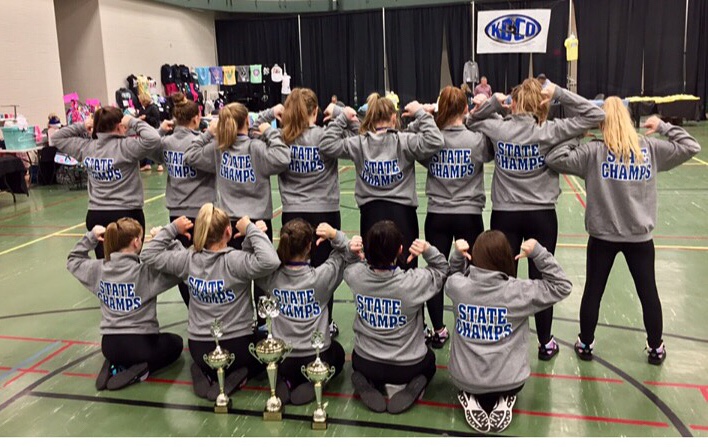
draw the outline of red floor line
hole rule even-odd
[[[703,395],[704,399],[708,402],[708,388],[703,388],[702,387],[701,392]]]
[[[688,426],[692,429],[702,431],[708,431],[708,426],[694,425],[692,425]]]
[[[658,386],[672,387],[689,388],[701,389],[708,388],[708,384],[704,385],[682,383],[662,382],[656,381],[644,381],[644,384]]]
[[[602,377],[580,376],[567,375],[555,374],[535,373],[531,373],[532,377],[544,378],[555,379],[563,379],[585,381],[612,383],[622,384],[625,382],[620,379],[606,378]]]
[[[653,239],[664,239],[687,240],[708,240],[708,236],[690,236],[668,235],[658,235],[652,234]],[[588,238],[588,234],[559,233],[558,237],[577,238],[584,238],[582,239]]]
[[[73,344],[84,345],[99,346],[101,343],[85,341],[77,340],[70,340],[54,339],[44,338],[26,337],[16,336],[0,335],[0,339],[4,339],[18,341],[43,342],[59,342]]]
[[[22,368],[15,371],[19,372],[34,373],[47,374],[50,372],[47,370],[41,370],[25,368]],[[14,369],[11,367],[0,366],[0,371],[6,371]]]
[[[595,416],[579,415],[560,413],[541,412],[535,411],[514,409],[513,412],[518,414],[565,419],[570,419],[620,424],[644,426],[649,426],[661,428],[669,428],[669,424],[664,422],[614,418]]]
[[[5,383],[3,387],[6,388],[15,381],[22,377],[29,372],[33,371],[37,367],[55,357],[66,350],[74,344],[68,343],[63,346],[36,363],[29,368],[27,368],[31,371],[24,371],[10,380]]]
[[[586,208],[586,204],[584,200],[582,198],[579,192],[576,188],[572,183],[566,174],[563,174],[563,177],[568,185],[570,186],[573,192],[574,192],[577,199],[583,207],[584,208]]]

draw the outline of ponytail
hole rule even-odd
[[[372,132],[376,132],[376,124],[382,122],[390,120],[392,115],[396,115],[396,110],[393,102],[389,99],[381,96],[376,92],[369,95],[367,99],[367,104],[368,108],[360,129],[360,133]]]
[[[243,126],[247,124],[248,116],[248,110],[242,103],[230,103],[219,111],[219,118],[216,131],[216,138],[219,150],[225,150],[232,146],[235,142],[239,131]]]
[[[104,245],[105,259],[109,261],[112,253],[120,251],[129,246],[134,239],[143,237],[143,228],[137,220],[130,218],[122,218],[117,221],[111,223],[106,227],[106,231],[104,235]]]
[[[308,257],[311,251],[315,232],[313,226],[302,218],[297,218],[287,222],[281,229],[279,244],[277,250],[281,263],[291,262],[294,258],[302,256]]]
[[[451,86],[447,86],[442,91],[438,103],[438,112],[435,120],[439,129],[442,129],[450,125],[453,120],[464,115],[467,104],[467,99],[465,93],[459,88]]]
[[[546,121],[549,110],[549,104],[542,104],[544,99],[542,93],[543,88],[540,82],[534,78],[528,78],[521,84],[512,90],[512,98],[515,103],[515,113],[526,113],[532,115],[536,120],[539,125]]]
[[[123,113],[116,107],[107,106],[98,109],[94,114],[94,118],[92,138],[96,139],[98,133],[106,133],[113,132],[121,121],[123,117]]]
[[[283,126],[282,133],[284,142],[289,145],[295,141],[310,125],[310,118],[317,109],[318,105],[316,95],[312,90],[304,88],[295,88],[285,101],[283,115]]]
[[[195,252],[200,252],[207,247],[221,240],[226,229],[230,224],[230,220],[224,211],[216,207],[211,203],[207,203],[202,206],[197,217],[194,228],[194,248]]]

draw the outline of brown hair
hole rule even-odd
[[[108,133],[114,131],[123,118],[123,114],[120,109],[111,106],[107,106],[98,109],[94,114],[93,132],[91,137],[96,138],[98,133]]]
[[[312,225],[306,221],[300,218],[289,221],[281,228],[279,244],[277,250],[278,255],[282,263],[286,263],[299,256],[307,255],[311,252],[315,231]]]
[[[487,230],[478,236],[474,244],[472,251],[472,264],[478,268],[505,273],[510,277],[516,277],[516,266],[509,242],[504,233],[496,230]]]
[[[170,96],[174,105],[173,110],[173,116],[175,117],[177,125],[186,126],[191,122],[194,117],[199,115],[199,108],[196,103],[187,99],[183,93],[179,92]]]
[[[390,99],[380,96],[380,94],[375,92],[369,95],[367,102],[368,108],[359,132],[363,134],[369,131],[374,132],[376,131],[376,124],[383,121],[389,121],[392,115],[396,115],[396,110],[394,104]]]
[[[129,246],[135,238],[141,238],[143,234],[143,228],[137,220],[130,218],[121,218],[115,222],[110,223],[106,228],[104,239],[104,245],[105,259],[109,261],[112,253],[119,251]]]
[[[451,86],[446,86],[441,93],[438,102],[438,112],[435,120],[438,128],[442,129],[450,124],[455,119],[463,115],[467,106],[467,98],[464,92],[459,88]]]
[[[194,231],[194,251],[200,252],[207,247],[221,240],[227,227],[231,224],[228,215],[222,210],[216,207],[211,203],[206,203],[201,207],[195,222]]]
[[[225,150],[232,146],[235,142],[238,134],[238,130],[248,123],[248,109],[241,103],[235,102],[227,105],[220,110],[215,137],[218,143],[218,149]]]
[[[393,221],[388,220],[380,221],[373,225],[367,233],[364,242],[364,249],[369,265],[375,268],[379,268],[389,266],[396,260],[403,242],[403,235]]]
[[[536,78],[528,78],[521,84],[512,90],[512,98],[515,103],[515,113],[526,113],[532,115],[536,120],[539,125],[545,122],[548,115],[549,108],[548,104],[541,104],[544,99],[542,92],[542,85]]]
[[[635,129],[629,112],[622,102],[620,98],[613,96],[606,99],[602,107],[605,113],[605,119],[600,125],[603,135],[604,142],[610,152],[614,154],[616,158],[616,163],[622,161],[625,165],[629,164],[633,155],[639,163],[643,163],[644,158],[640,147],[638,135]]]
[[[309,127],[310,121],[310,117],[317,110],[318,102],[316,95],[312,90],[305,88],[294,88],[284,103],[282,135],[284,142],[288,145],[295,141]]]

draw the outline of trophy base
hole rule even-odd
[[[282,413],[281,411],[275,412],[264,411],[263,414],[263,420],[266,421],[282,421]]]
[[[312,430],[326,430],[327,428],[327,422],[314,422],[313,420],[312,425]]]
[[[214,413],[219,414],[226,414],[228,413],[230,408],[231,408],[231,401],[229,401],[229,403],[225,406],[218,405],[214,405]]]

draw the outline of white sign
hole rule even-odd
[[[524,10],[478,11],[477,48],[477,54],[494,53],[546,53],[547,39],[551,9],[531,9]]]

